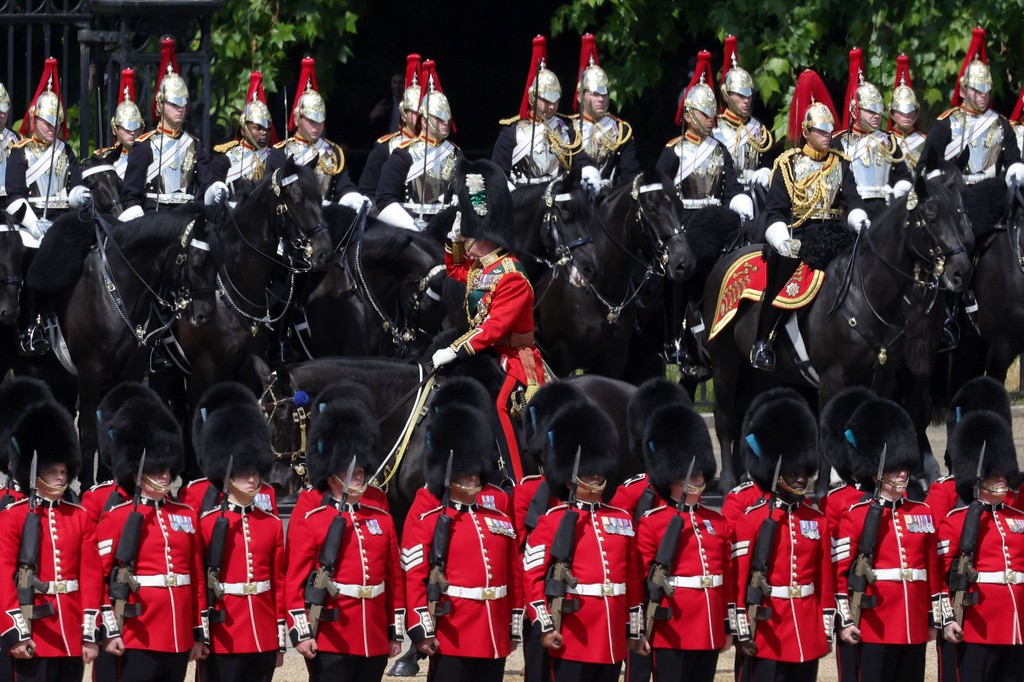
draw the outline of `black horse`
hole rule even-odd
[[[106,158],[102,156],[93,155],[80,163],[83,185],[89,189],[93,198],[94,205],[99,212],[116,217],[121,213],[120,198],[123,183],[114,166],[110,164]]]
[[[748,363],[760,303],[741,303],[732,324],[710,341],[715,395],[715,423],[722,454],[721,488],[725,490],[733,486],[742,468],[737,441],[742,413],[753,397],[766,388],[784,383],[816,390],[819,405],[825,405],[840,388],[854,384],[871,386],[883,397],[894,393],[896,369],[905,365],[912,373],[923,374],[929,370],[931,308],[940,290],[961,291],[972,273],[973,234],[965,221],[958,193],[938,178],[926,181],[920,177],[916,184],[917,205],[911,208],[904,197],[885,210],[851,248],[829,262],[821,289],[814,300],[780,326],[775,373],[755,372]],[[715,311],[719,304],[719,291],[727,269],[740,257],[760,249],[761,245],[747,247],[723,259],[714,269],[705,290],[705,310]],[[794,348],[798,345],[806,347],[805,360]],[[799,339],[799,343],[781,341],[790,335]]]
[[[2,213],[0,228],[0,326],[11,327],[16,325],[20,311],[19,299],[23,281],[23,263],[26,251],[21,235],[22,231],[18,225],[10,224],[10,220],[6,213]]]

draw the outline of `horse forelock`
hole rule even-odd
[[[194,220],[199,220],[198,216],[189,214],[170,212],[158,212],[149,214],[128,223],[114,222],[110,227],[110,235],[122,249],[138,248],[152,243],[162,245],[179,241],[188,223]]]

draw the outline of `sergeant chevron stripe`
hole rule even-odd
[[[422,543],[409,548],[401,549],[401,566],[403,571],[407,572],[422,563],[424,559],[424,550]]]
[[[524,551],[523,560],[524,571],[528,571],[543,565],[546,552],[546,545],[541,545],[534,547],[527,544]]]

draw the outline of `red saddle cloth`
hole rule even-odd
[[[759,250],[755,250],[738,258],[728,269],[724,278],[717,296],[713,322],[710,327],[709,340],[726,328],[735,315],[742,300],[759,302],[763,299],[766,280],[767,268]],[[776,308],[794,310],[805,306],[814,300],[824,280],[824,272],[813,269],[801,262],[792,277],[772,304]]]

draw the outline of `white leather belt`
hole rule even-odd
[[[137,582],[140,587],[174,587],[187,586],[191,584],[191,576],[188,574],[180,574],[170,573],[172,574],[150,575],[139,575],[135,577]]]
[[[977,583],[992,584],[1024,584],[1024,572],[1014,571],[1006,571],[978,572]]]
[[[493,600],[503,598],[507,595],[507,586],[502,586],[474,588],[453,586],[449,586],[446,593],[449,597],[457,597],[466,599],[482,601]]]
[[[401,206],[414,215],[418,215],[421,211],[425,215],[434,215],[442,211],[447,208],[447,204],[437,203],[427,203],[423,204],[417,203],[401,203]]]
[[[718,587],[722,586],[724,581],[722,575],[718,574],[716,575],[694,576],[671,576],[668,582],[673,587],[679,588],[702,589]]]
[[[242,596],[248,596],[261,594],[270,591],[271,587],[271,583],[268,579],[264,581],[243,583],[221,583],[221,588],[225,595]]]
[[[45,588],[38,591],[41,593],[50,595],[57,594],[73,593],[79,590],[79,580],[56,581],[44,583]]]
[[[804,598],[812,595],[816,592],[813,584],[805,584],[807,585],[783,586],[775,586],[771,587],[770,597],[785,599],[791,599]]]
[[[927,569],[909,569],[889,568],[887,569],[875,569],[874,573],[877,580],[888,581],[906,581],[911,582],[927,580]]]
[[[874,186],[868,186],[858,186],[857,189],[859,196],[863,199],[884,199],[892,193],[892,189],[888,185]]]
[[[147,193],[146,197],[160,203],[183,204],[194,200],[195,199],[194,195],[183,193]]]
[[[348,597],[360,599],[371,599],[379,596],[384,593],[386,583],[382,583],[370,586],[334,583],[334,587],[337,589],[339,594]]]
[[[583,584],[579,584],[574,588],[568,588],[568,593],[584,596],[622,596],[626,594],[626,587],[625,583],[607,583]]]
[[[715,197],[709,197],[702,199],[682,199],[682,204],[685,209],[698,209],[713,206],[721,206],[721,201]]]
[[[45,208],[61,210],[68,209],[70,205],[67,199],[51,199],[48,201],[42,197],[29,197],[28,202],[35,208]]]
[[[513,176],[513,184],[517,186],[523,185],[530,186],[550,183],[558,176],[548,175],[550,176],[534,177],[529,178],[523,177]]]
[[[978,173],[963,174],[962,177],[965,183],[969,185],[975,184],[985,179],[995,177],[995,164],[985,171]]]

